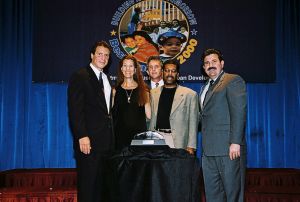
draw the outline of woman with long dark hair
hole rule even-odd
[[[149,89],[147,85],[144,81],[142,75],[140,66],[136,58],[131,55],[126,55],[128,56],[123,57],[119,64],[118,72],[117,83],[115,90],[113,111],[115,126],[116,145],[116,149],[120,150],[127,146],[129,146],[134,136],[139,133],[147,130],[146,122],[146,118],[149,119],[151,118],[151,112],[149,96]]]

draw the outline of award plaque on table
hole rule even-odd
[[[148,131],[144,132],[141,133],[137,134],[136,134],[131,142],[131,146],[164,146],[168,147],[168,146],[165,141],[164,136],[159,133],[160,132],[152,131]]]

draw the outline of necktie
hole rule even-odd
[[[108,113],[110,113],[111,99],[110,100],[111,94],[111,87],[109,83],[107,83],[107,77],[105,77],[105,74],[104,76],[104,80],[106,80],[106,85],[104,90],[104,84],[102,75],[104,74],[102,71],[101,71],[99,75],[99,84],[102,91],[104,95],[105,101],[107,107]]]
[[[204,99],[203,100],[203,104],[204,104],[207,94],[210,89],[214,83],[214,80],[210,80],[208,88],[206,92],[205,93]]]
[[[102,76],[102,72],[100,72],[99,77],[99,84],[101,89],[103,90],[104,88]]]
[[[159,85],[159,83],[155,83],[155,84],[156,89]]]

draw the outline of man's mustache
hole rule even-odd
[[[175,79],[173,76],[167,76],[167,80],[169,78]]]
[[[209,71],[213,69],[216,70],[217,68],[213,66],[214,67],[209,67],[207,70]]]

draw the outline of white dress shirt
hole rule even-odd
[[[203,105],[206,94],[209,88],[211,79],[209,79],[209,80],[205,86],[203,90],[201,95],[200,96],[201,105],[201,109],[203,109]]]
[[[151,80],[151,89],[153,89],[157,87],[163,86],[164,84],[163,80],[162,78],[159,82],[155,82]],[[156,83],[158,83],[158,86],[156,86]]]
[[[102,71],[101,71],[95,67],[91,62],[90,64],[91,68],[92,68],[96,75],[99,81],[100,72],[102,72],[102,77],[104,89],[105,98],[106,102],[106,105],[109,113],[110,105],[111,89],[111,87],[106,74]]]
[[[201,96],[200,94],[201,109],[203,109],[203,105],[205,97],[210,85],[211,80],[215,81],[213,83],[216,81],[223,72],[222,70],[219,75],[214,79],[209,79],[209,80],[205,86],[203,90]]]

